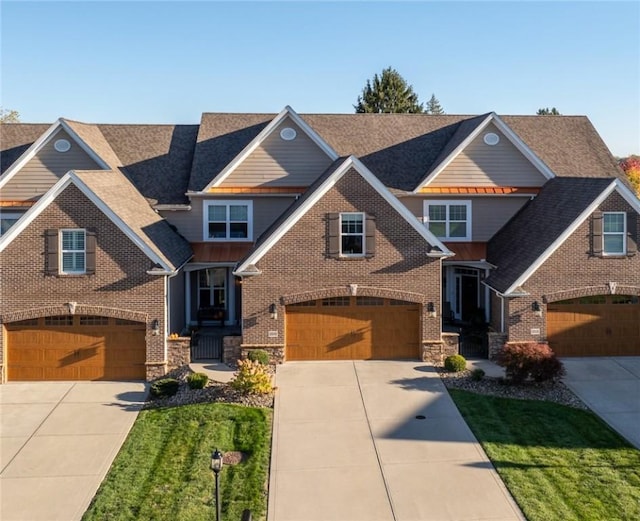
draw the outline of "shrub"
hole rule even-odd
[[[270,359],[269,355],[266,351],[259,349],[253,349],[248,352],[247,358],[252,361],[256,361],[263,365],[269,365]]]
[[[180,384],[178,380],[173,378],[166,378],[158,380],[151,385],[150,390],[151,395],[156,398],[161,398],[173,396],[177,393]]]
[[[444,366],[448,371],[455,372],[460,372],[466,370],[466,359],[461,355],[451,355],[446,358],[444,362]]]
[[[485,374],[486,374],[484,370],[480,368],[477,368],[472,371],[471,375],[471,379],[474,381],[480,381],[484,378]]]
[[[247,360],[238,361],[238,370],[230,384],[232,388],[246,394],[269,394],[272,390],[271,376],[266,366],[257,361]]]
[[[206,385],[208,383],[209,379],[208,375],[201,373],[192,373],[187,376],[187,382],[191,390],[192,389],[203,389]]]
[[[532,342],[508,343],[503,348],[496,360],[497,364],[505,368],[506,379],[515,384],[519,384],[530,378],[537,382],[541,382],[559,378],[564,375],[564,368],[561,362],[557,358],[548,345]]]

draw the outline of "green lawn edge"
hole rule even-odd
[[[214,519],[214,479],[210,466],[211,454],[216,447],[223,452],[240,451],[246,455],[246,460],[236,465],[225,465],[220,475],[221,505],[224,519],[241,519],[244,509],[251,509],[254,520],[264,519],[266,515],[272,416],[272,409],[215,403],[202,403],[177,407],[145,410],[141,411],[117,457],[83,517],[82,521],[115,520],[201,521]]]
[[[640,453],[592,412],[543,401],[523,400],[495,397],[449,388],[451,397],[517,503],[529,521],[548,521],[552,520],[573,521],[628,521],[640,519]]]

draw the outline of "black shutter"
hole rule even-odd
[[[58,230],[54,229],[49,229],[45,231],[45,275],[57,275],[59,271],[58,262]]]
[[[92,275],[95,273],[96,241],[96,236],[95,232],[91,231],[86,231],[85,256],[85,270],[86,274]]]
[[[332,213],[328,215],[328,252],[329,256],[334,257],[338,257],[340,253],[340,230],[339,228],[340,224],[339,213]]]
[[[365,254],[371,256],[375,254],[375,244],[376,226],[375,217],[368,215],[366,217],[365,231],[366,237]]]
[[[603,252],[602,227],[603,229],[603,216],[601,211],[597,210],[592,213],[591,241],[591,247],[592,255],[597,256],[601,256]]]
[[[638,214],[632,211],[627,213],[627,255],[634,255],[638,250]]]

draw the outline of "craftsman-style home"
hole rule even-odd
[[[640,257],[638,250],[640,203],[588,119],[581,116],[471,116],[403,114],[298,114],[288,106],[278,114],[203,114],[199,125],[136,125],[90,124],[60,119],[52,125],[1,124],[0,227],[0,303],[2,380],[149,379],[165,373],[175,359],[169,335],[216,325],[236,329],[236,350],[267,349],[279,360],[440,358],[459,349],[462,329],[469,324],[485,325],[491,356],[507,341],[546,341],[559,356],[640,355]]]

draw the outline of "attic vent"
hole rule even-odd
[[[69,151],[71,147],[71,145],[69,141],[65,139],[59,139],[54,142],[54,147],[56,151],[63,153]]]
[[[484,140],[485,144],[492,146],[499,144],[500,138],[497,134],[489,132],[484,135]]]
[[[295,139],[297,135],[297,132],[292,128],[288,127],[281,129],[280,136],[281,138],[286,141],[291,141]]]

